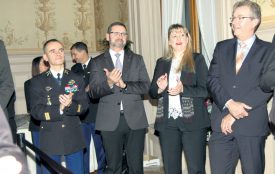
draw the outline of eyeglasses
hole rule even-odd
[[[61,48],[57,50],[53,49],[48,51],[49,54],[53,54],[64,53],[64,48]]]
[[[247,17],[243,16],[240,16],[236,17],[231,17],[230,20],[232,22],[237,19],[237,20],[241,22],[245,19],[248,18],[252,20],[256,18],[254,17]]]
[[[113,34],[115,36],[121,36],[126,37],[128,34],[125,32],[110,32],[110,34]]]

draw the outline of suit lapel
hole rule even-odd
[[[232,77],[233,77],[237,75],[236,72],[236,64],[237,48],[237,39],[234,39],[231,45],[230,43],[230,46],[228,46],[227,52],[224,54],[228,56],[229,64],[231,66],[229,66],[231,69],[231,71],[230,71],[232,74],[231,73]],[[240,70],[238,71],[241,71],[241,67]]]
[[[124,53],[123,68],[122,73],[122,77],[124,80],[127,79],[129,73],[128,72],[130,68],[130,64],[133,58],[129,51],[125,51]]]
[[[112,71],[114,69],[114,65],[110,54],[108,49],[104,54],[104,60],[105,58],[104,62],[103,67],[109,69],[107,70]]]
[[[264,56],[257,56],[257,55],[259,51],[256,50],[260,50],[261,45],[259,43],[257,37],[253,44],[248,53],[240,69],[239,74],[243,73],[245,74],[250,72],[248,72],[249,68],[249,65],[255,61],[258,62],[262,61],[257,59],[259,59],[263,57]]]

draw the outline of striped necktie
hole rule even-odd
[[[236,73],[237,75],[241,67],[244,60],[244,56],[246,47],[247,46],[244,42],[240,42],[239,45],[239,49],[236,56]]]

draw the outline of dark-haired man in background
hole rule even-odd
[[[106,164],[105,159],[105,155],[103,147],[102,140],[100,133],[101,132],[95,131],[95,123],[97,112],[97,110],[99,99],[93,99],[88,96],[88,93],[90,88],[89,83],[90,73],[92,62],[92,58],[90,58],[88,52],[88,48],[86,44],[82,42],[75,42],[71,47],[71,55],[73,60],[76,64],[71,68],[72,71],[80,75],[84,78],[86,88],[85,90],[89,99],[89,110],[81,118],[83,130],[86,142],[86,148],[84,151],[84,170],[85,174],[91,173],[90,172],[89,168],[90,160],[90,149],[91,135],[93,138],[94,146],[95,148],[97,161],[98,165],[97,174],[102,174]]]

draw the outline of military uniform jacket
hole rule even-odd
[[[87,113],[82,116],[81,117],[81,121],[87,123],[95,123],[97,112],[98,105],[99,101],[99,99],[92,99],[89,95],[89,93],[87,93],[88,98],[89,102],[89,108],[87,112]],[[78,63],[73,66],[72,65],[71,71],[82,76],[85,82],[85,86],[89,85],[90,74],[92,62],[92,58],[91,58],[88,64],[88,65],[84,71],[81,63]],[[92,85],[91,87],[93,87]]]
[[[73,153],[80,150],[85,147],[85,142],[83,134],[81,127],[80,116],[85,113],[88,107],[87,97],[84,89],[85,87],[84,82],[82,77],[69,71],[65,69],[61,80],[62,80],[60,87],[56,80],[51,73],[51,70],[34,77],[31,82],[31,115],[35,117],[36,119],[41,121],[40,130],[40,144],[42,151],[43,151],[51,155],[64,155]],[[64,109],[63,114],[60,113],[59,95],[68,93],[70,91],[74,93],[72,101],[72,104]]]

